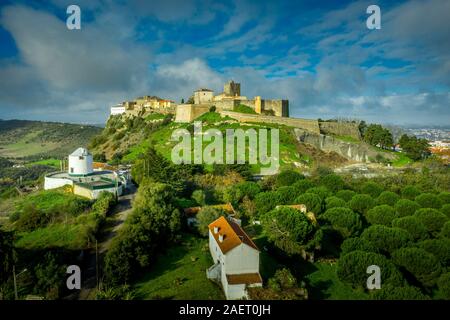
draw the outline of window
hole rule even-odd
[[[73,173],[74,172],[74,168],[72,166],[70,169],[70,173]]]
[[[79,156],[79,160],[83,160],[85,158],[83,156]]]

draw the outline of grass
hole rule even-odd
[[[26,164],[26,166],[39,165],[45,165],[54,167],[59,168],[60,168],[60,160],[52,158],[48,159],[45,159],[37,161],[30,162]]]
[[[413,163],[413,160],[411,159],[403,153],[399,152],[394,153],[396,154],[398,159],[394,161],[393,161],[392,165],[395,167],[402,167],[409,164]]]
[[[150,121],[156,120],[160,120],[165,118],[165,115],[160,113],[152,113],[145,117],[145,120]]]
[[[19,248],[30,249],[59,248],[63,248],[76,250],[85,248],[87,243],[87,229],[81,225],[65,224],[54,224],[47,227],[38,229],[31,232],[19,234],[20,237],[15,245]]]
[[[133,285],[134,293],[138,299],[167,299],[206,300],[225,299],[220,287],[206,278],[206,269],[212,265],[212,261],[209,252],[207,239],[199,238],[189,234],[183,234],[183,244],[168,248],[166,252],[159,257],[153,266],[145,276],[139,281]]]
[[[235,112],[243,113],[248,114],[257,114],[254,109],[251,108],[251,107],[241,104],[239,105],[234,107],[233,110]]]

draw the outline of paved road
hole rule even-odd
[[[130,184],[125,194],[119,197],[118,202],[111,215],[113,219],[112,224],[113,226],[111,230],[104,234],[101,240],[98,244],[98,256],[100,272],[101,276],[101,268],[103,259],[112,242],[113,238],[117,235],[119,230],[123,227],[124,223],[128,216],[132,211],[132,201],[135,195],[137,189],[134,184]],[[67,298],[72,299],[84,300],[93,299],[93,294],[96,287],[96,255],[95,248],[87,252],[86,260],[87,262],[82,271],[82,287],[78,295]],[[107,227],[112,226],[109,222]]]

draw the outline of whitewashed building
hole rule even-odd
[[[124,105],[122,104],[117,104],[119,105],[115,105],[110,108],[110,114],[112,115],[116,115],[120,114],[125,113],[125,109],[126,109]]]
[[[248,298],[247,287],[262,286],[262,279],[259,272],[259,249],[241,227],[234,221],[224,217],[220,217],[209,225],[209,247],[214,263],[207,271],[207,277],[220,283],[227,299],[241,299]]]

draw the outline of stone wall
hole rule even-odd
[[[178,105],[176,109],[176,113],[175,122],[191,122],[198,117],[205,113],[209,111],[211,104],[201,104],[203,105],[197,104],[196,105],[190,104],[180,104],[182,105]]]
[[[354,138],[358,140],[361,140],[360,131],[359,133],[358,123],[344,122],[319,122],[320,130],[320,132],[327,135],[348,136]]]
[[[241,122],[257,122],[272,123],[294,127],[304,129],[314,133],[319,134],[320,132],[319,125],[317,120],[306,119],[292,118],[272,116],[261,115],[247,114],[228,111],[220,111],[219,113],[223,116],[228,116],[237,120]]]
[[[389,153],[378,151],[371,146],[363,142],[357,143],[344,142],[334,137],[322,134],[316,134],[300,129],[294,129],[295,135],[300,142],[306,143],[312,145],[321,150],[327,152],[334,152],[350,160],[361,162],[370,162],[376,159],[377,155],[379,155],[386,159],[395,160],[395,156]]]
[[[262,99],[261,102],[261,107],[262,111],[267,110],[273,110],[275,116],[284,117],[289,117],[289,101],[287,100],[278,100]]]

